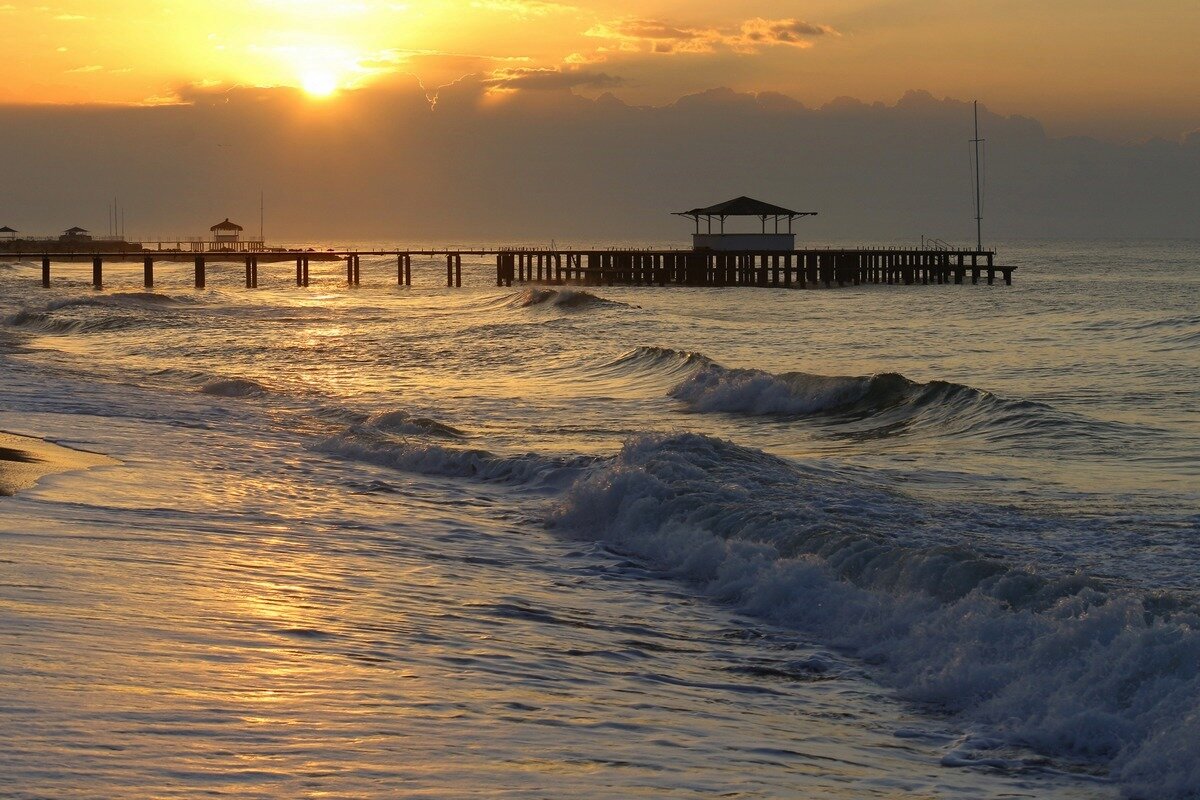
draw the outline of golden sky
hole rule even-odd
[[[982,98],[992,109],[1038,117],[1052,133],[1087,134],[1114,139],[1171,136],[1200,127],[1200,50],[1194,41],[1200,28],[1200,1],[1158,0],[1137,3],[1100,0],[816,0],[805,2],[577,0],[359,0],[337,3],[312,0],[123,0],[38,4],[0,0],[0,38],[5,66],[0,103],[170,103],[186,85],[300,86],[316,97],[405,73],[417,75],[429,92],[466,74],[486,74],[498,91],[562,86],[591,97],[608,90],[630,103],[665,104],[687,93],[723,85],[742,91],[781,91],[813,106],[847,95],[864,100],[892,102],[910,88],[963,99]]]

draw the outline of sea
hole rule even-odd
[[[394,258],[363,256],[361,287],[347,289],[343,262],[312,262],[310,287],[297,289],[292,264],[261,264],[259,290],[244,289],[240,264],[210,265],[206,291],[192,288],[191,264],[158,263],[156,288],[143,291],[140,264],[106,265],[104,291],[90,288],[90,264],[55,264],[53,288],[41,289],[37,261],[0,258],[0,429],[108,456],[108,465],[54,475],[0,503],[0,796],[7,798],[567,798],[1200,798],[1200,242],[1001,241],[998,262],[1018,266],[1013,283],[807,289],[496,285],[493,259],[466,257],[462,289],[445,288],[445,260],[413,258],[413,287],[397,287]]]

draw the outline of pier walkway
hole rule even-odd
[[[963,284],[968,274],[974,284],[983,276],[993,285],[998,273],[1009,286],[1016,267],[995,264],[995,251],[975,250],[867,248],[863,249],[808,249],[788,251],[618,250],[499,249],[359,250],[275,250],[263,252],[211,252],[182,255],[182,259],[193,262],[196,288],[205,288],[208,264],[216,262],[244,262],[246,288],[257,288],[260,264],[294,262],[296,286],[309,285],[309,266],[311,261],[345,261],[347,286],[360,286],[363,257],[394,259],[396,283],[411,287],[413,257],[445,258],[447,287],[461,287],[463,256],[494,257],[497,287],[526,283],[608,285],[811,288],[867,284]],[[50,287],[52,262],[91,262],[93,287],[103,288],[105,262],[142,262],[146,289],[154,286],[156,261],[181,261],[182,254],[146,251],[104,252],[82,251],[72,252],[4,254],[0,257],[41,259],[43,286]]]

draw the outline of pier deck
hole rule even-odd
[[[810,288],[868,284],[963,284],[968,274],[974,284],[983,276],[992,285],[998,273],[1009,286],[1016,267],[995,264],[995,250],[967,250],[871,248],[857,249],[809,249],[789,251],[714,252],[691,250],[554,250],[501,248],[497,249],[287,250],[259,252],[209,252],[184,256],[194,264],[195,287],[204,289],[209,262],[244,262],[246,288],[257,288],[260,263],[294,262],[296,286],[308,286],[310,261],[345,260],[347,285],[360,286],[362,257],[394,259],[396,284],[412,286],[412,257],[445,257],[447,287],[461,287],[463,256],[495,257],[496,286],[532,283],[550,284]],[[181,254],[140,250],[128,252],[98,252],[94,251],[6,254],[18,258],[41,258],[43,286],[50,287],[52,262],[91,261],[93,287],[102,289],[104,262],[142,262],[146,289],[155,286],[155,261],[179,261]]]

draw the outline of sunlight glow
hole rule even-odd
[[[334,94],[339,88],[338,80],[331,72],[318,70],[314,70],[301,75],[301,86],[308,95],[317,98],[326,98]]]

